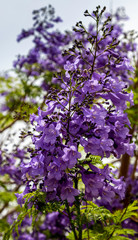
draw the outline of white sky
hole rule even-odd
[[[76,23],[76,22],[81,20],[84,22],[86,21],[83,15],[84,11],[87,9],[91,12],[95,9],[97,5],[106,6],[109,11],[112,6],[113,11],[122,6],[126,8],[126,13],[130,19],[126,22],[125,26],[126,30],[133,30],[138,31],[138,0],[0,0],[0,72],[4,70],[4,71],[12,68],[12,63],[15,59],[16,55],[21,54],[26,54],[28,49],[32,46],[31,41],[25,40],[19,43],[16,42],[16,38],[23,28],[27,29],[32,26],[32,12],[34,9],[38,9],[47,5],[50,4],[54,7],[56,11],[56,15],[60,16],[63,20],[63,23],[58,25],[60,29],[71,29]]]

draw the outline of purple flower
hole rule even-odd
[[[97,123],[95,124],[99,126],[104,126],[105,124],[105,118],[107,114],[107,113],[103,106],[99,105],[101,106],[93,105],[92,109],[84,108],[83,106],[83,113],[86,118],[93,123]]]
[[[60,195],[62,200],[66,200],[70,203],[73,203],[75,200],[75,196],[78,196],[79,194],[79,190],[72,187],[73,184],[70,180],[66,185],[62,187],[61,192],[61,194]]]
[[[113,140],[105,138],[102,138],[101,141],[101,147],[103,151],[110,151],[111,152],[112,151],[112,147],[114,143]]]
[[[69,132],[74,135],[76,135],[79,131],[83,122],[83,118],[82,117],[77,115],[78,114],[74,114],[72,121],[70,121],[69,128]]]
[[[32,29],[31,29],[27,31],[23,29],[21,33],[21,34],[18,35],[17,40],[18,42],[25,38],[26,38],[34,34],[34,30]]]
[[[2,163],[2,151],[0,149],[0,166]]]
[[[100,149],[100,144],[101,140],[97,138],[93,137],[91,138],[87,140],[86,140],[83,138],[81,138],[80,142],[82,146],[83,146],[86,153],[90,153],[89,152],[93,155],[102,155],[102,151]]]
[[[126,184],[123,180],[123,178],[117,179],[113,178],[112,181],[112,182],[115,186],[114,187],[115,194],[116,192],[118,196],[120,196],[121,199],[124,199],[126,191]]]
[[[90,80],[85,83],[83,89],[82,87],[82,91],[86,94],[87,92],[92,93],[93,93],[97,92],[101,90],[103,86],[100,84],[99,84],[98,80],[93,79],[91,80]]]
[[[104,202],[109,202],[110,203],[113,199],[115,196],[115,192],[113,191],[111,186],[106,186],[108,187],[104,187],[102,190],[102,192],[101,197],[103,202],[106,201]]]
[[[59,136],[59,130],[61,125],[59,124],[58,123],[55,128],[55,125],[53,123],[48,126],[50,127],[46,127],[44,131],[45,134],[44,141],[46,143],[54,144],[56,141],[57,136]]]
[[[58,211],[56,212],[48,213],[46,216],[46,218],[44,222],[40,227],[41,230],[43,231],[47,229],[49,230],[52,235],[60,236],[60,238],[61,240],[65,240],[67,238],[64,238],[64,233],[66,229],[68,226],[69,222],[68,218],[64,215],[60,213]],[[63,235],[63,239],[62,237]]]
[[[81,156],[82,155],[78,152],[76,147],[75,146],[71,146],[68,148],[64,148],[64,154],[62,158],[64,162],[67,162],[67,166],[68,168],[72,168],[77,162],[77,158],[78,160]]]
[[[24,193],[18,194],[20,193],[16,193],[15,195],[17,198],[18,205],[19,203],[22,207],[22,203],[23,205],[25,201],[24,196],[28,193],[30,193],[30,183],[28,182],[23,192]]]
[[[122,62],[116,65],[116,69],[119,70],[124,70],[122,71],[127,70],[128,70],[133,72],[134,70],[134,69],[130,64],[130,60],[125,57],[124,57]]]
[[[129,144],[131,143],[126,143],[124,144],[124,148],[126,152],[126,153],[132,157],[133,157],[134,153],[135,148],[136,150],[136,145],[133,143]]]
[[[30,162],[28,163],[21,163],[22,173],[24,174],[28,173],[30,176],[34,177],[39,175],[43,176],[44,174],[44,157],[41,153],[40,155],[38,155],[32,158]]]
[[[61,172],[60,165],[55,162],[51,163],[47,168],[48,172],[49,170],[48,175],[48,179],[56,178],[54,179],[59,180],[61,179]]]
[[[58,185],[58,180],[55,178],[47,178],[45,181],[46,188],[48,192],[51,192],[57,189]]]
[[[90,201],[94,198],[97,198],[99,196],[99,192],[100,190],[103,186],[103,182],[104,178],[103,177],[99,175],[100,176],[91,173],[83,172],[82,175],[82,180],[85,185],[85,195],[88,201],[89,199]]]
[[[122,124],[118,121],[116,121],[115,126],[115,131],[116,135],[122,138],[123,139],[125,139],[129,132],[129,129],[123,126],[125,125]]]

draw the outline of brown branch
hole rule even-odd
[[[6,218],[11,214],[12,214],[17,211],[17,209],[18,205],[17,207],[6,213],[3,217],[3,219]]]
[[[13,126],[15,122],[19,120],[20,119],[16,119],[8,125],[6,126],[1,130],[0,129],[0,133],[4,132],[5,130]]]
[[[127,176],[130,163],[130,156],[126,153],[122,156],[121,161],[121,163],[119,175],[119,179],[121,176],[124,176],[125,179]],[[130,129],[129,133],[133,136],[135,129],[136,125],[134,124],[132,127],[132,129]]]
[[[133,181],[135,179],[135,175],[137,166],[138,159],[138,155],[136,155],[136,159],[134,165],[133,171],[131,177]]]
[[[2,213],[5,208],[8,207],[8,203],[5,203],[3,207],[0,209],[0,213]]]
[[[121,176],[124,176],[126,179],[128,172],[130,161],[130,156],[126,153],[122,156],[121,161],[121,163],[119,175],[119,179]]]

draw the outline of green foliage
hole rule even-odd
[[[90,160],[92,164],[96,166],[97,165],[102,165],[103,164],[100,156],[96,156],[90,155],[88,159],[89,160]]]
[[[0,219],[0,233],[4,232],[8,230],[10,226],[9,225],[5,219]]]
[[[31,193],[29,193],[24,196],[25,200],[24,208],[27,210],[29,206],[30,209],[30,205],[32,209],[34,206],[37,210],[36,211],[40,212],[44,214],[45,214],[55,211],[61,211],[63,210],[63,206],[62,209],[60,203],[55,201],[53,202],[46,202],[46,193],[42,192],[39,189]]]
[[[87,154],[87,156],[83,159],[77,160],[80,162],[78,163],[84,166],[87,165],[88,161],[89,162],[96,166],[103,166],[103,163],[100,156],[95,156],[91,154]],[[79,150],[84,149],[82,147],[81,146]],[[83,150],[81,152],[82,156],[83,154]]]
[[[47,202],[46,204],[46,195],[45,193],[38,190],[36,191],[31,192],[33,193],[29,193],[24,196],[25,202],[21,209],[19,210],[21,211],[18,216],[17,218],[5,234],[3,240],[8,240],[10,237],[13,231],[16,231],[18,235],[18,228],[21,224],[25,217],[27,216],[32,218],[32,228],[36,227],[37,225],[37,221],[40,214],[42,214],[46,215],[46,214],[51,212],[56,211],[62,212],[63,211],[65,207],[63,204],[61,207],[59,202]]]
[[[82,232],[82,239],[93,239],[97,240],[106,239],[106,240],[111,239],[121,239],[119,240],[127,239],[125,240],[130,239],[127,235],[132,235],[132,236],[136,233],[134,230],[130,229],[125,229],[122,227],[122,223],[125,219],[130,218],[133,216],[137,216],[137,206],[138,202],[134,200],[134,202],[122,211],[123,210],[118,210],[113,213],[110,212],[110,211],[103,207],[99,207],[95,204],[92,202],[87,202],[87,205],[85,205],[81,207],[82,225],[87,226]],[[69,240],[73,240],[74,236],[73,232],[72,232],[67,236]],[[92,222],[92,224],[89,223]],[[78,235],[78,230],[77,233]]]
[[[13,192],[5,192],[7,193],[3,192],[0,192],[0,203],[5,202],[3,203],[7,203],[11,201],[14,201],[16,198]]]
[[[16,120],[23,120],[28,121],[29,119],[30,114],[37,111],[37,104],[33,104],[32,99],[39,95],[40,95],[41,91],[40,87],[33,85],[30,84],[32,83],[27,83],[27,81],[23,79],[19,79],[15,77],[7,77],[9,78],[0,77],[0,93],[5,95],[4,97],[3,104],[7,107],[8,111],[4,111],[4,112],[0,114],[0,130],[2,130],[8,126],[12,125]]]
[[[107,209],[101,206],[101,207],[90,201],[84,205],[80,206],[80,211],[77,204],[70,207],[68,204],[67,212],[69,211],[70,217],[72,212],[77,218],[70,219],[72,225],[73,225],[76,232],[77,236],[79,236],[79,223],[82,230],[82,239],[93,239],[97,240],[104,239],[129,239],[127,235],[134,235],[135,231],[131,229],[124,229],[121,224],[125,220],[134,216],[137,217],[137,201],[135,201],[123,210],[118,210],[112,213]],[[20,209],[21,211],[17,218],[10,228],[8,230],[8,225],[5,221],[0,223],[4,225],[4,230],[6,230],[3,240],[8,240],[14,229],[18,235],[18,228],[21,224],[25,217],[28,216],[32,218],[32,228],[37,227],[38,217],[43,215],[46,216],[46,214],[55,211],[61,212],[66,211],[66,204],[59,202],[46,202],[46,193],[37,190],[27,194],[24,196],[25,202],[22,208]],[[74,233],[70,232],[67,237],[69,240],[74,239]],[[78,211],[80,212],[79,214],[80,218],[77,217]],[[76,198],[77,202],[79,199]]]
[[[8,230],[4,235],[3,240],[9,240],[10,237],[14,229],[16,232],[18,233],[16,234],[20,234],[18,232],[18,226],[20,226],[25,217],[28,215],[30,216],[31,214],[34,218],[35,214],[34,213],[35,209],[28,209],[26,212],[24,209],[24,211],[20,213],[18,217],[11,226]]]
[[[34,80],[30,79],[22,73],[17,73],[16,77],[9,77],[11,76],[6,77],[0,76],[0,94],[3,95],[3,104],[7,107],[8,111],[1,112],[0,115],[0,131],[2,131],[8,127],[12,126],[17,120],[29,121],[30,114],[35,113],[37,113],[38,106],[44,107],[43,106],[43,105],[45,98],[43,92],[43,90],[40,83],[41,83],[42,79],[41,78],[42,76],[43,80],[47,83],[50,83],[53,75],[51,72],[47,71],[42,74],[44,75],[37,77],[34,77]],[[53,86],[56,87],[58,86]]]

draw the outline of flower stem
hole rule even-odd
[[[82,226],[81,219],[80,204],[79,197],[77,196],[74,198],[76,199],[75,204],[77,212],[77,220],[78,226],[79,236],[79,240],[82,240]],[[74,182],[75,182],[75,188],[78,189],[78,182],[77,175]]]
[[[77,234],[75,228],[74,224],[73,223],[70,211],[68,202],[66,200],[66,203],[65,203],[68,215],[71,226],[72,230],[73,231],[75,240],[78,240]]]

